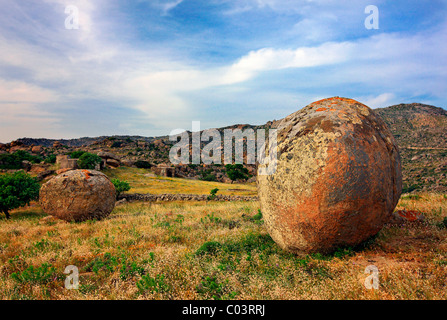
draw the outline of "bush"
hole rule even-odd
[[[78,159],[78,165],[80,169],[91,169],[89,170],[95,169],[96,165],[101,163],[103,161],[102,160],[98,155],[86,152]]]
[[[119,180],[120,179],[112,179],[111,181],[115,187],[116,191],[116,196],[118,197],[122,192],[129,191],[131,188],[128,182]]]
[[[152,293],[156,292],[157,293],[161,293],[169,291],[169,287],[165,280],[165,277],[162,273],[161,275],[157,275],[154,277],[149,276],[151,275],[143,275],[141,279],[136,284],[136,285],[139,290],[140,294],[143,294],[147,292]]]
[[[258,209],[258,213],[254,215],[252,219],[256,221],[260,221],[262,218],[262,213],[260,209]]]
[[[211,174],[207,174],[203,176],[199,179],[201,180],[204,181],[217,181],[217,179],[215,175]]]
[[[37,267],[31,266],[27,268],[27,269],[20,273],[15,273],[11,274],[11,278],[15,280],[16,282],[20,283],[43,284],[54,281],[54,278],[58,278],[54,267],[45,263],[40,266],[36,268]]]
[[[82,155],[86,153],[87,152],[83,151],[79,150],[80,151],[75,151],[71,152],[68,154],[70,158],[75,159],[79,159]]]
[[[25,151],[21,150],[19,150],[11,154],[1,154],[0,157],[0,169],[21,169],[22,167],[22,161],[28,161],[32,163],[40,163],[43,159],[39,156],[34,156]]]
[[[150,169],[153,166],[147,161],[141,160],[137,160],[139,161],[136,161],[134,165],[138,168]]]
[[[231,165],[233,164],[228,164],[224,167],[226,168],[226,173],[229,178],[234,181],[239,179],[243,180],[247,180],[249,178],[248,169],[246,168],[241,164],[237,164]]]
[[[9,211],[23,206],[29,204],[30,201],[38,199],[39,195],[40,186],[36,179],[22,171],[19,171],[12,174],[7,174],[0,176],[0,211],[4,213],[9,220]]]
[[[21,161],[16,155],[12,154],[0,154],[0,169],[20,169],[22,165]]]
[[[222,244],[216,241],[212,241],[208,242],[205,242],[195,253],[195,255],[200,256],[206,254],[216,254],[219,249],[221,249],[222,245]]]
[[[210,191],[210,196],[207,197],[208,200],[212,200],[215,199],[216,196],[218,191],[220,190],[217,188],[215,188]]]
[[[53,164],[56,163],[56,155],[52,154],[50,154],[45,158],[44,162],[49,164]]]

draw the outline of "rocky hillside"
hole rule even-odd
[[[397,139],[400,148],[405,148],[409,147],[414,148],[447,148],[447,111],[441,108],[422,104],[413,103],[411,104],[401,104],[374,110],[387,124],[390,128],[393,134]]]
[[[105,136],[101,136],[99,137],[86,137],[71,139],[59,139],[33,138],[21,138],[17,140],[17,141],[29,146],[33,145],[37,146],[38,145],[45,147],[49,147],[53,146],[54,142],[58,141],[63,145],[70,147],[77,147],[88,146],[102,141],[110,138],[118,140],[136,141],[140,141],[151,142],[159,138],[154,137],[132,136],[111,136],[113,137]]]
[[[398,143],[402,159],[403,169],[403,191],[408,192],[426,190],[447,192],[447,111],[439,107],[415,103],[410,104],[401,104],[374,110],[388,125],[396,139]]]
[[[374,110],[388,125],[396,138],[401,152],[403,168],[403,192],[434,191],[447,192],[447,111],[439,107],[415,103],[410,104],[402,104]],[[173,144],[168,137],[115,136],[111,137],[82,138],[68,140],[36,139],[24,138],[9,144],[0,144],[0,153],[11,152],[22,149],[27,150],[32,150],[34,146],[43,146],[42,155],[51,154],[65,154],[75,150],[82,150],[97,153],[102,151],[114,153],[124,163],[133,163],[139,160],[147,161],[152,165],[162,165],[170,166],[169,159],[169,150]],[[179,175],[183,177],[228,182],[224,166],[216,165],[207,166],[201,165],[185,165],[176,169]],[[280,120],[256,126],[245,124],[240,124],[216,129],[223,135],[224,129],[238,129],[245,130],[249,128],[255,130],[276,127]],[[249,177],[256,174],[256,167],[250,164],[247,168],[249,172]],[[208,143],[202,142],[202,147]]]

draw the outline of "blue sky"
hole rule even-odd
[[[241,123],[260,124],[283,117],[321,98],[339,96],[354,98],[374,108],[401,103],[421,102],[445,108],[447,104],[447,1],[434,0],[350,1],[318,0],[209,0],[127,0],[56,0],[22,1],[0,0],[0,136],[1,143],[24,137],[69,138],[117,134],[150,136],[165,135],[178,128],[191,129],[191,121],[201,121],[202,129]],[[379,11],[379,29],[366,29],[364,23],[369,14],[364,11],[368,5],[375,5]],[[64,27],[68,14],[64,10],[70,4],[79,10],[79,29],[69,30]]]

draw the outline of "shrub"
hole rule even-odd
[[[122,192],[129,191],[131,188],[128,182],[119,180],[120,179],[112,179],[111,181],[115,187],[116,191],[116,196],[118,197]]]
[[[45,158],[44,162],[49,164],[53,164],[56,163],[56,155],[52,154],[50,154]]]
[[[34,156],[25,151],[21,150],[19,150],[11,154],[1,154],[0,157],[0,169],[20,169],[22,166],[22,161],[28,161],[32,163],[40,163],[43,159],[39,156]]]
[[[75,159],[79,159],[82,155],[86,153],[85,151],[77,150],[79,151],[74,151],[69,153],[70,158]]]
[[[0,169],[20,169],[22,165],[21,161],[16,155],[12,154],[0,154]]]
[[[32,163],[38,163],[42,162],[42,158],[39,156],[34,156],[27,152],[22,150],[19,150],[14,153],[18,158],[21,161],[28,161]]]
[[[141,280],[140,280],[136,283],[138,290],[139,288],[140,293],[151,292],[149,293],[158,292],[156,293],[166,292],[169,290],[169,286],[166,284],[164,275],[157,275],[154,277],[149,276],[151,275],[144,275]]]
[[[262,213],[260,209],[258,209],[258,213],[254,215],[252,219],[256,221],[260,221],[262,218]]]
[[[11,278],[15,280],[16,282],[20,283],[43,284],[47,283],[54,280],[54,278],[57,278],[57,275],[54,267],[53,267],[48,264],[44,263],[39,267],[35,267],[31,266],[22,272],[16,273],[11,274]]]
[[[134,165],[138,168],[150,169],[153,166],[147,161],[141,160],[137,160],[139,161],[136,161]]]
[[[80,169],[95,169],[96,165],[101,163],[103,161],[102,160],[98,155],[86,152],[78,159],[78,165]]]
[[[220,190],[217,188],[215,188],[211,190],[210,193],[210,194],[207,198],[208,200],[212,200],[215,199],[216,196],[218,191]]]
[[[239,179],[243,180],[247,180],[249,178],[248,169],[246,168],[241,164],[228,164],[224,167],[226,168],[226,173],[229,178],[234,181]]]
[[[207,175],[203,175],[200,179],[200,180],[205,181],[217,181],[217,179],[215,175],[211,174],[205,174]]]
[[[12,174],[7,174],[0,176],[0,211],[4,213],[9,220],[9,211],[23,206],[29,204],[30,201],[38,199],[39,195],[40,186],[36,179],[22,171],[19,171]]]
[[[211,241],[209,242],[205,242],[195,253],[195,255],[199,255],[198,256],[206,254],[214,254],[222,247],[221,243],[215,241]]]

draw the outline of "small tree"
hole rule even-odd
[[[119,180],[120,179],[112,179],[111,181],[115,187],[116,191],[116,195],[117,199],[118,197],[122,192],[129,191],[131,188],[128,182]]]
[[[37,200],[39,196],[40,185],[34,178],[22,171],[19,171],[12,174],[5,174],[0,176],[0,211],[4,213],[9,220],[9,211],[29,204],[33,200]]]
[[[98,155],[86,152],[80,156],[78,160],[78,165],[80,169],[91,169],[89,170],[95,169],[96,165],[101,163],[103,161],[102,160]]]
[[[247,167],[246,169],[242,164],[228,164],[224,167],[226,168],[226,173],[230,179],[234,181],[235,180],[240,179],[244,180],[248,179],[249,175]]]
[[[210,195],[206,198],[209,200],[214,200],[216,198],[217,194],[217,192],[220,190],[217,188],[215,188],[211,190],[210,193]]]

